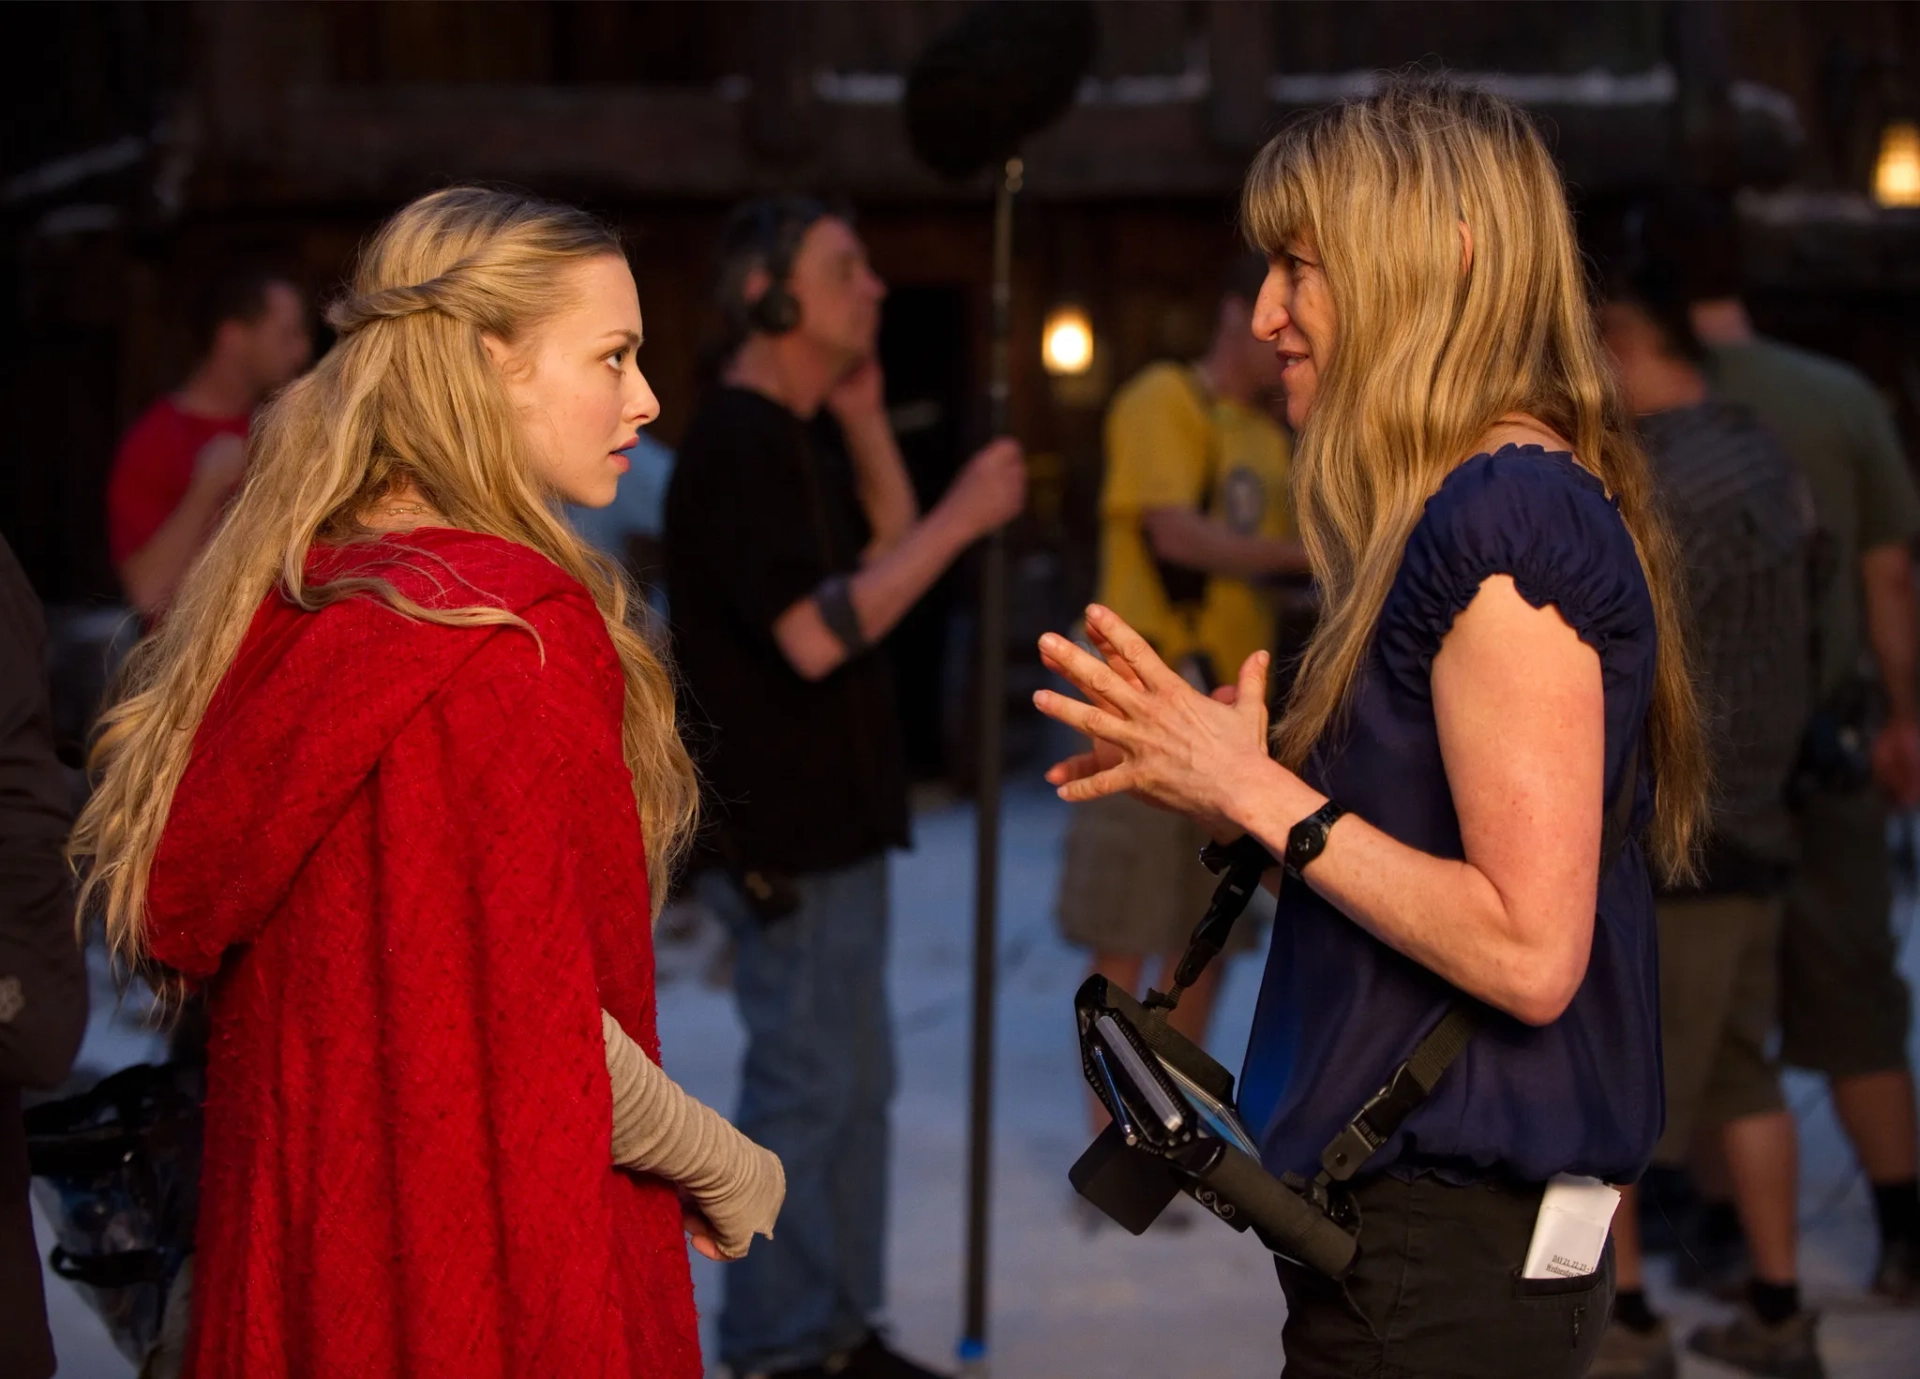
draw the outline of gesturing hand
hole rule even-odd
[[[1092,749],[1056,765],[1045,775],[1066,801],[1079,802],[1127,791],[1160,806],[1208,820],[1229,818],[1235,797],[1244,799],[1256,776],[1267,767],[1266,652],[1249,656],[1231,693],[1210,698],[1197,692],[1159,658],[1141,636],[1110,610],[1095,604],[1087,613],[1088,636],[1101,655],[1094,656],[1054,633],[1041,638],[1042,662],[1088,696],[1088,703],[1044,690],[1034,696],[1039,710],[1092,738]]]

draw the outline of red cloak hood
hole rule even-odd
[[[178,789],[150,884],[147,920],[154,957],[191,977],[210,978],[230,946],[246,940],[283,902],[295,877],[405,726],[493,637],[528,635],[510,627],[457,630],[407,617],[369,596],[311,615],[275,594],[261,606],[197,733],[191,764]],[[544,601],[585,599],[584,591],[558,567],[525,548],[487,537],[441,529],[428,529],[362,546],[315,550],[306,567],[310,583],[348,576],[384,579],[427,608],[496,607],[525,616]]]

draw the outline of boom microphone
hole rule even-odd
[[[995,434],[1005,434],[1009,420],[1013,204],[1022,179],[1021,141],[1060,117],[1071,104],[1095,46],[1092,6],[1067,0],[1000,1],[978,5],[928,48],[909,73],[902,107],[910,142],[919,158],[946,177],[965,179],[989,164],[1003,165],[995,192],[990,344],[989,423]],[[996,530],[985,541],[980,570],[977,810],[965,1298],[959,1353],[971,1374],[986,1357],[988,1235],[991,1158],[1000,822],[999,805],[1005,701],[1006,555],[1004,535]]]
[[[995,0],[977,5],[926,50],[908,75],[903,110],[910,142],[920,160],[947,177],[962,179],[1014,155],[1024,139],[1057,120],[1070,106],[1095,50],[1096,30],[1092,5],[1081,0]]]

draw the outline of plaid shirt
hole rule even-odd
[[[1642,432],[1666,511],[1684,555],[1694,654],[1714,769],[1713,823],[1702,890],[1773,889],[1798,859],[1784,793],[1810,710],[1814,669],[1809,614],[1809,589],[1815,518],[1805,481],[1779,444],[1746,409],[1713,400],[1642,418]]]

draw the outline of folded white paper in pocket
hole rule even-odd
[[[1573,1278],[1589,1275],[1599,1268],[1620,1194],[1619,1190],[1594,1178],[1561,1174],[1552,1179],[1545,1190],[1522,1271],[1523,1279]]]

